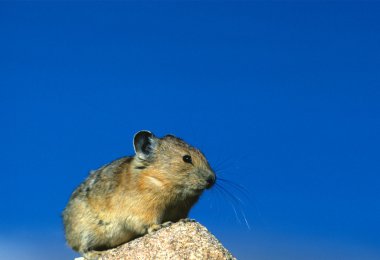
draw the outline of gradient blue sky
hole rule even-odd
[[[190,215],[205,225],[240,259],[380,259],[380,138],[380,3],[372,2],[245,2],[110,2],[2,2],[0,6],[0,160],[1,164],[0,259],[70,259],[75,255],[64,243],[60,214],[74,188],[86,177],[88,172],[120,156],[133,154],[132,137],[137,130],[149,129],[159,136],[172,133],[202,149],[219,175],[246,187],[248,197],[230,184],[221,184],[243,202],[235,203],[237,217],[229,204],[229,199],[215,190],[207,191]],[[244,224],[242,209],[251,227]]]

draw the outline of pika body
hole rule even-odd
[[[216,180],[216,176],[202,152],[186,143],[182,139],[169,135],[159,138],[149,131],[139,131],[133,138],[135,155],[120,158],[90,173],[86,180],[73,192],[65,209],[62,214],[66,238],[68,245],[88,259],[100,259],[103,251],[115,247],[142,235],[156,231],[167,224],[187,217],[191,208],[198,200],[204,190],[212,187]]]

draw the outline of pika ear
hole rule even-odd
[[[137,132],[134,137],[134,149],[136,154],[139,159],[145,160],[149,158],[153,153],[154,149],[157,145],[157,138],[149,131],[143,130],[138,132]]]

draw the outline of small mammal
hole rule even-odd
[[[204,190],[209,188],[216,182],[216,175],[202,153],[182,140],[172,135],[167,135],[162,138],[157,137],[149,131],[141,131],[136,133],[133,140],[135,153],[134,157],[123,157],[112,162],[91,173],[85,181],[73,192],[63,213],[63,217],[66,239],[69,245],[88,259],[100,259],[103,250],[112,248],[129,241],[137,237],[157,230],[167,223],[174,222],[187,217],[191,208],[197,201]]]

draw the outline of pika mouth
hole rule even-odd
[[[210,177],[205,181],[207,182],[206,187],[206,189],[210,189],[215,183],[216,181],[216,177],[215,175]]]
[[[203,191],[207,188],[203,187],[198,187],[193,189],[192,188],[192,192],[197,195],[199,195],[203,193]]]

